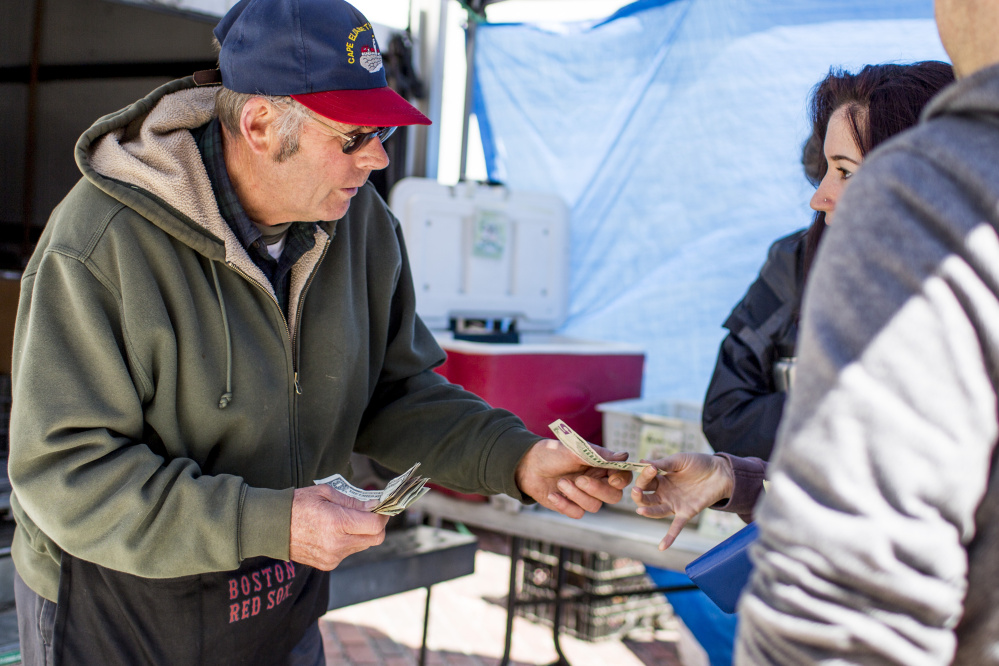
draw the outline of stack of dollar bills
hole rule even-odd
[[[430,479],[426,477],[413,475],[421,463],[416,463],[406,472],[390,481],[384,489],[364,490],[355,487],[340,474],[335,474],[320,480],[314,480],[315,485],[324,484],[343,494],[365,502],[372,500],[378,500],[377,505],[370,510],[375,513],[392,516],[399,514],[430,490],[425,485]]]

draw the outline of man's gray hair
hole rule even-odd
[[[220,86],[216,93],[216,114],[224,127],[235,136],[240,136],[240,117],[244,106],[252,98],[259,97],[264,99],[277,109],[278,115],[274,125],[282,146],[275,160],[281,162],[298,152],[302,125],[310,116],[309,110],[289,96],[279,96],[239,93]]]

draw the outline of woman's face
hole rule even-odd
[[[863,160],[861,151],[854,139],[847,106],[840,106],[829,119],[823,150],[827,164],[827,172],[810,201],[811,208],[825,213],[825,223],[832,224],[836,204],[844,191],[849,180],[860,166]]]

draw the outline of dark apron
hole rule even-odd
[[[63,553],[54,636],[54,663],[58,665],[139,665],[150,664],[170,666],[242,664],[267,666],[281,663],[328,607],[328,574],[304,565],[264,558],[247,559],[238,570],[165,579],[144,578],[101,567]]]

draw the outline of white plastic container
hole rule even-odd
[[[507,318],[515,320],[519,331],[554,332],[565,320],[568,303],[568,210],[559,197],[551,194],[511,191],[504,187],[467,182],[448,187],[427,178],[404,178],[395,185],[390,196],[390,206],[402,224],[416,290],[418,312],[429,328],[443,332],[454,318]]]

